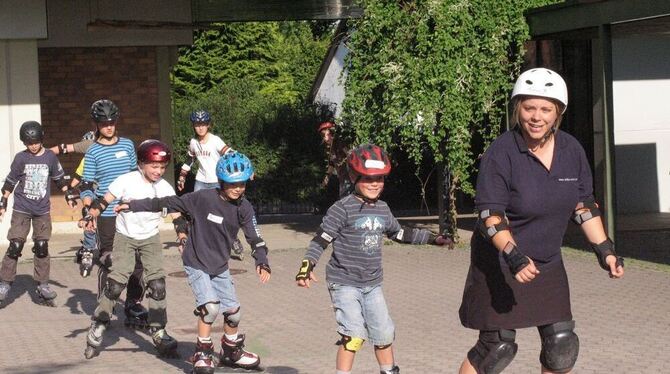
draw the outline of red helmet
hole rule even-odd
[[[360,176],[385,176],[389,174],[391,170],[391,164],[387,154],[383,149],[378,146],[370,144],[364,144],[352,150],[348,155],[347,162],[350,174],[353,179]]]
[[[323,122],[319,125],[317,132],[320,132],[325,129],[330,129],[335,127],[336,126],[333,122],[327,121]]]
[[[171,158],[171,152],[168,146],[164,143],[158,140],[150,139],[142,142],[139,146],[137,151],[137,155],[138,161],[143,163],[160,162],[169,162]]]

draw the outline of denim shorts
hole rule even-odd
[[[209,183],[196,180],[194,184],[194,192],[197,191],[204,189],[214,189],[219,187],[220,186],[218,182]]]
[[[338,333],[352,337],[357,337],[368,340],[374,345],[386,345],[394,342],[395,332],[394,324],[389,314],[383,293],[381,285],[365,287],[348,286],[329,282],[328,287],[335,313],[335,317],[338,325]]]
[[[239,302],[236,295],[233,278],[228,270],[218,275],[210,275],[201,270],[186,266],[184,268],[188,278],[188,282],[195,297],[196,308],[209,302],[214,302],[219,301],[221,311],[228,311],[236,308],[240,306]]]

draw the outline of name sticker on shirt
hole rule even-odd
[[[124,151],[120,151],[115,153],[115,157],[118,158],[127,157],[128,155],[127,151],[123,150]]]
[[[207,217],[207,219],[218,224],[221,224],[223,221],[223,217],[215,215],[211,213],[209,213]]]

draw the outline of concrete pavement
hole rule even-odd
[[[18,277],[0,314],[0,373],[15,373],[189,373],[192,366],[185,360],[194,350],[196,319],[193,315],[193,296],[181,272],[181,264],[173,243],[174,232],[163,230],[168,278],[168,330],[180,343],[181,359],[160,359],[156,357],[149,335],[124,328],[122,311],[118,311],[106,335],[101,354],[92,360],[84,359],[85,336],[95,304],[96,277],[81,278],[71,258],[78,244],[79,234],[57,234],[51,242],[53,287],[59,294],[56,309],[34,304],[32,269],[28,244],[18,268]],[[323,280],[310,289],[300,289],[292,282],[305,248],[320,220],[313,215],[277,219],[261,218],[261,231],[271,249],[272,278],[269,284],[261,285],[253,271],[253,264],[247,249],[245,261],[231,263],[242,308],[241,332],[247,333],[247,348],[260,354],[266,373],[333,373],[337,338],[335,320]],[[638,263],[627,263],[625,279],[613,281],[599,268],[593,255],[569,251],[564,254],[572,291],[573,312],[582,346],[575,373],[669,373],[670,367],[667,357],[667,336],[670,326],[670,271]],[[469,251],[466,245],[451,251],[429,246],[408,246],[392,243],[384,249],[385,293],[397,329],[396,354],[402,373],[456,373],[465,354],[477,339],[477,332],[461,327],[457,314],[469,262]],[[519,353],[505,373],[539,373],[539,338],[535,329],[518,330]],[[354,366],[354,373],[377,373],[378,369],[371,346],[367,342],[359,353]],[[435,219],[412,220],[411,222],[435,229]],[[221,320],[217,320],[213,339],[218,340],[222,334]],[[323,267],[328,251],[317,268],[316,275],[323,278]],[[220,368],[217,372],[236,372]],[[464,231],[464,243],[469,233]]]

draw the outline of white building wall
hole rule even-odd
[[[5,179],[9,171],[10,165],[14,155],[25,148],[19,138],[19,129],[22,123],[31,120],[41,122],[39,93],[37,44],[35,40],[6,41],[0,40],[0,185],[4,184]],[[6,212],[0,225],[0,233],[6,233],[9,228],[11,210]],[[1,235],[0,243],[6,243],[6,235]],[[11,194],[9,207],[13,206]]]
[[[670,212],[670,68],[670,38],[644,36],[613,40],[613,89],[615,158],[616,166],[617,209],[622,213],[657,212]]]

